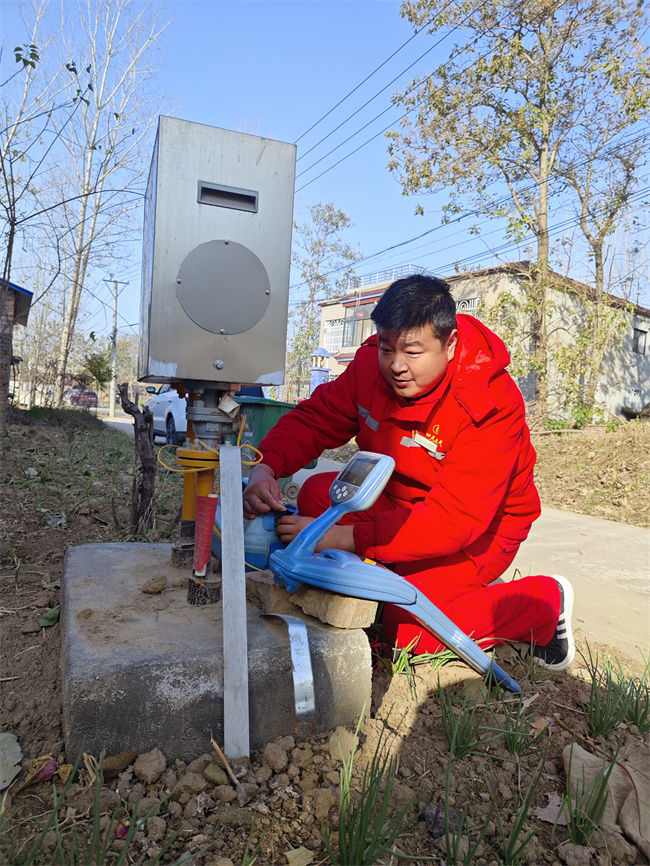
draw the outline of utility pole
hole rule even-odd
[[[128,285],[128,282],[120,281],[113,279],[113,324],[111,338],[111,379],[109,389],[109,418],[115,418],[116,373],[117,361],[116,353],[117,333],[117,312],[118,290],[118,284]],[[104,278],[104,282],[108,283],[111,281]]]

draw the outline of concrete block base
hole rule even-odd
[[[190,760],[210,749],[210,736],[223,743],[223,645],[221,603],[202,607],[189,605],[181,572],[171,566],[171,544],[89,544],[67,549],[61,586],[62,664],[64,695],[63,723],[68,756],[73,761],[82,750],[96,755],[104,748],[107,755],[134,749],[146,752],[158,746],[169,759]],[[340,630],[303,615],[308,627],[316,701],[316,717],[311,723],[296,723],[291,659],[286,625],[278,619],[260,617],[261,611],[248,605],[250,739],[252,751],[285,734],[303,736],[356,722],[364,707],[370,708],[371,656],[367,638],[362,630]],[[143,593],[142,587],[154,577],[168,576],[164,595]]]

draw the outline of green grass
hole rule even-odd
[[[593,737],[604,737],[626,719],[630,702],[630,698],[625,680],[620,669],[617,674],[610,659],[606,658],[601,662],[598,655],[594,657],[589,646],[587,644],[587,656],[581,653],[591,680],[589,698],[587,702],[581,702],[586,715],[588,729]]]
[[[70,537],[69,529],[78,540],[156,541],[167,540],[166,528],[172,521],[182,500],[182,475],[158,471],[156,479],[154,522],[150,531],[134,534],[130,528],[131,501],[133,484],[139,482],[140,472],[133,439],[105,425],[96,417],[77,410],[47,410],[38,408],[29,413],[20,413],[24,435],[14,435],[4,444],[5,454],[0,474],[5,500],[12,513],[31,513],[42,526],[61,531],[64,545]],[[10,558],[21,558],[20,546],[4,537]]]
[[[643,673],[639,676],[625,677],[619,661],[617,662],[618,668],[617,678],[620,687],[625,693],[627,700],[627,707],[625,717],[626,721],[634,724],[641,733],[647,733],[650,729],[650,654],[647,658],[641,653],[644,665]]]
[[[502,734],[506,748],[511,755],[522,757],[542,751],[538,744],[545,731],[537,732],[532,726],[532,720],[528,717],[524,703],[525,699],[523,694],[519,694],[516,703],[501,698],[501,707],[504,717],[504,722],[500,726],[494,713],[496,727],[485,726],[484,730]]]
[[[409,801],[397,814],[391,814],[390,799],[395,780],[395,761],[387,755],[384,739],[386,728],[385,722],[371,761],[365,768],[358,797],[353,794],[351,785],[354,766],[354,758],[363,713],[356,728],[349,756],[342,756],[343,766],[341,772],[338,844],[336,852],[327,827],[323,827],[323,838],[331,863],[337,866],[351,866],[357,864],[372,866],[391,851],[392,846],[418,818],[417,814],[407,817],[417,797],[419,787]]]
[[[459,759],[474,753],[486,743],[496,739],[501,735],[501,730],[497,733],[491,732],[484,724],[490,710],[488,699],[481,703],[475,698],[455,693],[452,689],[445,690],[438,680],[438,697],[441,709],[441,719],[444,732],[450,746],[450,752],[452,756]],[[490,694],[489,685],[486,685],[486,695]]]
[[[526,790],[514,819],[505,821],[498,806],[496,795],[486,778],[486,780],[495,814],[499,837],[501,842],[498,862],[504,866],[517,866],[530,862],[523,858],[526,847],[534,835],[539,831],[535,828],[525,831],[525,824],[528,819],[532,800],[540,782],[545,767],[547,751],[546,750]]]
[[[434,671],[438,671],[447,664],[459,658],[452,650],[445,649],[435,653],[414,654],[412,651],[420,638],[415,638],[406,648],[394,648],[392,666],[391,671],[393,675],[404,675],[407,679],[412,700],[417,701],[417,689],[415,667],[425,664],[431,666]]]
[[[568,792],[563,799],[560,813],[565,815],[569,837],[574,844],[588,847],[591,837],[600,826],[605,812],[609,794],[608,787],[609,779],[618,759],[618,748],[612,761],[608,763],[607,758],[603,757],[603,766],[590,784],[586,784],[584,769],[581,781],[575,787],[573,782],[572,767],[573,746],[572,746],[567,775],[567,788]],[[557,826],[556,822],[554,833]]]
[[[627,697],[627,707],[625,717],[626,721],[634,724],[641,733],[647,733],[650,729],[650,690],[647,675],[644,677],[633,677],[626,682],[625,686]]]
[[[471,866],[487,832],[494,809],[494,803],[492,802],[489,814],[485,817],[481,831],[473,838],[468,826],[468,805],[465,805],[462,814],[460,824],[456,830],[452,829],[450,823],[449,805],[451,782],[451,769],[455,748],[455,739],[450,745],[450,751],[447,763],[445,790],[445,835],[446,857],[447,866]],[[462,841],[467,836],[467,850],[462,851]]]

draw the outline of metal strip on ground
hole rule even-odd
[[[248,661],[244,551],[244,532],[241,477],[241,448],[230,445],[223,445],[219,447],[222,545],[222,599],[223,621],[224,693],[224,751],[227,757],[235,758],[250,755],[249,721]]]
[[[294,690],[295,714],[298,721],[309,720],[315,716],[315,697],[313,671],[308,636],[307,626],[300,618],[290,615],[275,613],[269,613],[262,616],[275,617],[284,620],[287,624],[292,667]]]

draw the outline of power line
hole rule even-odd
[[[411,63],[389,82],[371,97],[361,106],[357,109],[344,120],[322,138],[308,150],[306,152],[302,153],[300,157],[298,157],[298,162],[310,153],[326,140],[332,136],[336,132],[350,120],[358,114],[372,102],[382,93],[386,90],[400,78],[416,64],[420,62],[427,55],[436,48],[456,30],[465,22],[460,22],[452,28],[446,33],[442,37],[423,53],[414,61]],[[479,10],[481,6],[485,5],[486,0],[471,13],[469,14],[473,14]],[[451,0],[441,11],[443,13],[446,9],[455,0]],[[324,117],[328,116],[335,108],[342,103],[339,102],[335,107],[328,112]],[[429,21],[428,24],[424,26],[413,35],[416,35],[430,23]],[[362,84],[366,82],[370,76],[368,76]],[[387,59],[391,59],[396,52]],[[382,67],[377,67],[376,71]],[[361,85],[354,89],[358,89]],[[355,91],[351,91],[349,95]],[[405,46],[408,43],[404,43]],[[407,95],[410,91],[407,91]],[[398,51],[402,49],[400,48]],[[375,73],[373,72],[371,75]],[[453,51],[452,56],[453,58]]]
[[[329,156],[334,153],[385,114],[395,107],[392,103],[385,109],[321,157],[296,175],[296,179],[308,172]],[[372,136],[356,148],[311,180],[302,185],[296,192],[300,192],[304,188],[317,180],[364,147],[369,143],[390,129],[395,123],[391,122],[388,126]],[[439,67],[411,88],[405,92],[405,96],[419,88],[432,78],[439,71]],[[425,95],[401,116],[397,122],[404,119],[431,96]],[[463,71],[467,70],[489,56],[491,51],[483,55],[479,55],[473,62],[468,64]],[[471,44],[476,44],[478,38]],[[441,92],[441,88],[434,92]]]
[[[108,303],[102,299],[86,286],[83,290],[89,294],[104,307],[112,310],[112,304]],[[124,327],[131,327],[133,331],[133,326],[128,323],[123,315],[118,313],[118,318],[122,319],[125,323]],[[137,333],[134,329],[134,334],[138,335]]]
[[[468,218],[480,216],[481,211],[473,210],[464,213],[446,223],[435,226],[413,237],[397,243],[362,258],[358,264],[369,261],[389,252],[407,245],[439,231],[448,226]],[[642,141],[649,137],[648,133],[641,134],[633,133],[628,139],[624,138],[612,144],[610,148],[602,153],[601,158],[617,151],[621,146],[634,144]],[[498,207],[508,203],[511,197],[508,195],[494,202],[494,206]],[[533,183],[528,186],[519,191],[524,194],[535,189],[540,184]],[[327,272],[326,277],[339,272],[349,265],[346,264]],[[589,163],[590,156],[584,160],[573,165],[573,170]],[[561,179],[557,176],[551,179],[551,186]],[[295,285],[296,288],[306,284],[306,280]],[[552,192],[551,196],[556,194]]]
[[[323,115],[293,142],[296,144],[331,114],[365,83],[371,78],[405,47],[421,32],[432,22],[429,21],[419,29],[388,57],[383,61],[357,85],[350,91],[329,110]],[[449,1],[454,3],[454,0]]]
[[[445,251],[466,242],[464,240],[450,245],[448,242],[450,238],[453,238],[459,236],[464,231],[460,229],[457,231],[452,233],[445,238]],[[491,232],[483,233],[479,236],[483,238],[502,230],[500,227]],[[579,223],[579,218],[568,222],[567,225],[573,225],[577,226]],[[639,183],[640,183],[648,179],[646,175],[637,179]],[[553,230],[556,231],[563,227],[565,227],[561,225],[550,228],[549,231]],[[633,193],[632,198],[638,194],[642,194],[644,191],[640,193]],[[444,226],[439,226],[435,228],[441,228]],[[421,246],[428,246],[425,244]]]
[[[513,249],[517,249],[521,244],[535,239],[532,233],[516,242],[509,241],[487,251],[491,255],[506,252]],[[574,217],[553,225],[549,228],[549,232],[555,233],[572,226],[579,226],[579,218]],[[474,261],[481,254],[471,254],[465,258],[439,265],[439,271],[444,271],[451,267],[468,263]],[[414,240],[429,234],[444,226],[437,226],[414,239],[396,244],[374,254],[368,258],[377,257],[382,254],[405,245]],[[650,193],[650,187],[644,187],[630,196],[630,204]],[[289,306],[294,306],[301,301],[293,301]],[[325,275],[327,276],[334,272],[344,268],[341,267]],[[324,297],[316,299],[317,301],[328,300]],[[640,180],[647,180],[649,176],[644,176]],[[293,289],[303,284],[297,284]]]
[[[385,109],[333,148],[309,166],[296,175],[296,180],[302,176],[354,138],[361,132],[389,111],[394,106],[392,105]],[[374,140],[388,131],[394,125],[394,121],[386,127],[369,138],[360,145],[323,171],[315,177],[305,183],[295,191],[298,193],[336,167]],[[442,64],[435,70],[419,82],[405,92],[403,96],[407,96],[415,90],[422,87],[428,81],[433,77],[444,64]],[[422,99],[418,101],[399,118],[398,122],[406,117],[428,99],[430,98],[431,94],[426,94]],[[469,69],[481,60],[486,59],[497,48],[496,47],[482,55],[477,56],[473,62],[467,65],[463,71],[465,71]],[[478,11],[485,4],[483,3],[470,12],[454,29],[460,26],[470,17]],[[476,44],[480,37],[476,37],[470,44],[471,47]],[[332,131],[331,135],[341,127],[346,120]],[[453,59],[454,55],[453,52],[445,63]],[[433,93],[438,93],[442,91],[442,86]],[[459,51],[465,51],[468,46],[464,46]],[[328,135],[318,143],[320,143],[330,136]],[[367,102],[362,108],[368,104]]]
[[[130,283],[113,278],[112,280],[103,279],[105,283],[113,282],[113,316],[112,329],[110,341],[111,347],[111,376],[109,392],[109,417],[113,419],[115,412],[116,378],[117,366],[117,338],[118,298],[119,297],[118,286],[121,282],[125,288]]]
[[[522,244],[534,240],[534,234],[529,235],[517,241],[510,241],[488,251],[492,255],[499,253],[508,252],[509,250],[516,249]],[[550,227],[549,232],[556,233],[570,227],[579,225],[579,218],[565,220]],[[442,265],[440,269],[445,270],[456,265],[466,264],[478,258],[480,254],[472,254],[462,259],[452,262],[448,262]],[[638,191],[635,195],[630,197],[631,204],[638,198],[650,193],[650,187],[646,187]],[[648,180],[647,176],[644,180]]]

